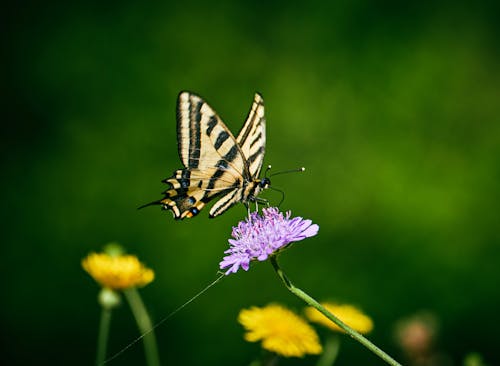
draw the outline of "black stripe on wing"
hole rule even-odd
[[[190,121],[189,134],[189,151],[188,168],[197,168],[199,163],[201,148],[201,130],[200,125],[201,117],[201,108],[204,102],[201,100],[197,100],[191,96],[189,96],[190,101],[189,108]]]

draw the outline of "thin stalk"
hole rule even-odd
[[[109,333],[111,318],[111,308],[102,307],[99,329],[97,345],[96,365],[98,366],[104,364],[106,357],[107,348],[107,344]]]
[[[340,338],[336,335],[328,337],[323,348],[323,352],[316,365],[317,366],[332,366],[334,363],[338,355],[340,347]]]
[[[159,356],[157,346],[155,334],[153,329],[153,325],[142,300],[138,292],[135,288],[124,289],[123,292],[128,302],[137,323],[140,333],[144,335],[143,340],[145,351],[147,365],[152,366],[160,366]]]
[[[402,366],[400,364],[366,338],[343,322],[341,320],[331,313],[313,298],[299,288],[295,287],[280,268],[275,255],[270,258],[274,269],[282,281],[288,289],[290,291],[309,305],[315,308],[323,314],[334,323],[342,329],[352,338],[356,340],[390,365],[395,366]]]

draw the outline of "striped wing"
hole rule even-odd
[[[266,136],[265,131],[264,104],[263,99],[260,94],[256,93],[251,108],[244,124],[236,140],[241,151],[245,159],[245,168],[250,176],[248,180],[244,181],[243,186],[229,192],[217,201],[210,211],[210,217],[214,217],[222,213],[235,204],[239,202],[246,202],[252,197],[256,196],[260,190],[257,179],[258,180],[264,157]]]
[[[187,92],[181,92],[178,98],[177,117],[178,148],[180,157],[185,169],[177,170],[171,178],[166,180],[172,187],[165,192],[165,198],[159,202],[173,211],[175,218],[191,217],[199,213],[205,204],[217,196],[222,196],[210,211],[210,217],[219,215],[240,200],[242,190],[251,178],[245,158],[235,138],[212,108],[197,95]]]
[[[238,135],[236,139],[241,150],[246,159],[248,169],[251,177],[256,178],[259,176],[263,162],[265,150],[266,136],[266,122],[264,114],[264,104],[262,96],[256,92],[254,100],[244,125]]]

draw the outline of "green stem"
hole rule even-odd
[[[395,366],[402,366],[400,364],[379,348],[366,338],[343,322],[341,320],[331,313],[320,304],[316,300],[300,289],[294,286],[281,269],[278,264],[276,255],[270,258],[273,266],[276,272],[282,281],[289,290],[304,301],[309,305],[314,307],[347,333],[352,338],[356,340],[390,365]]]
[[[97,347],[96,365],[98,366],[104,364],[106,356],[107,348],[107,342],[109,333],[111,318],[111,309],[103,307],[101,312],[101,316],[99,328]]]
[[[323,348],[324,349],[322,354],[316,365],[317,366],[329,366],[333,365],[338,355],[340,347],[340,338],[336,335],[328,337]]]
[[[153,326],[144,304],[138,292],[135,288],[130,288],[123,291],[135,318],[140,332],[143,336],[143,343],[144,343],[147,365],[152,366],[159,366],[160,364],[156,340],[153,328]]]

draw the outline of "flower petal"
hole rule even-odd
[[[230,247],[223,253],[227,254],[220,263],[220,269],[231,267],[226,273],[235,273],[240,267],[245,270],[248,270],[250,261],[255,260],[263,261],[288,245],[293,242],[302,240],[308,237],[314,236],[318,233],[319,227],[310,220],[299,217],[291,218],[291,213],[289,210],[285,215],[274,207],[264,209],[261,216],[257,212],[253,212],[244,220],[239,222],[238,225],[232,228],[232,238],[228,240]]]

